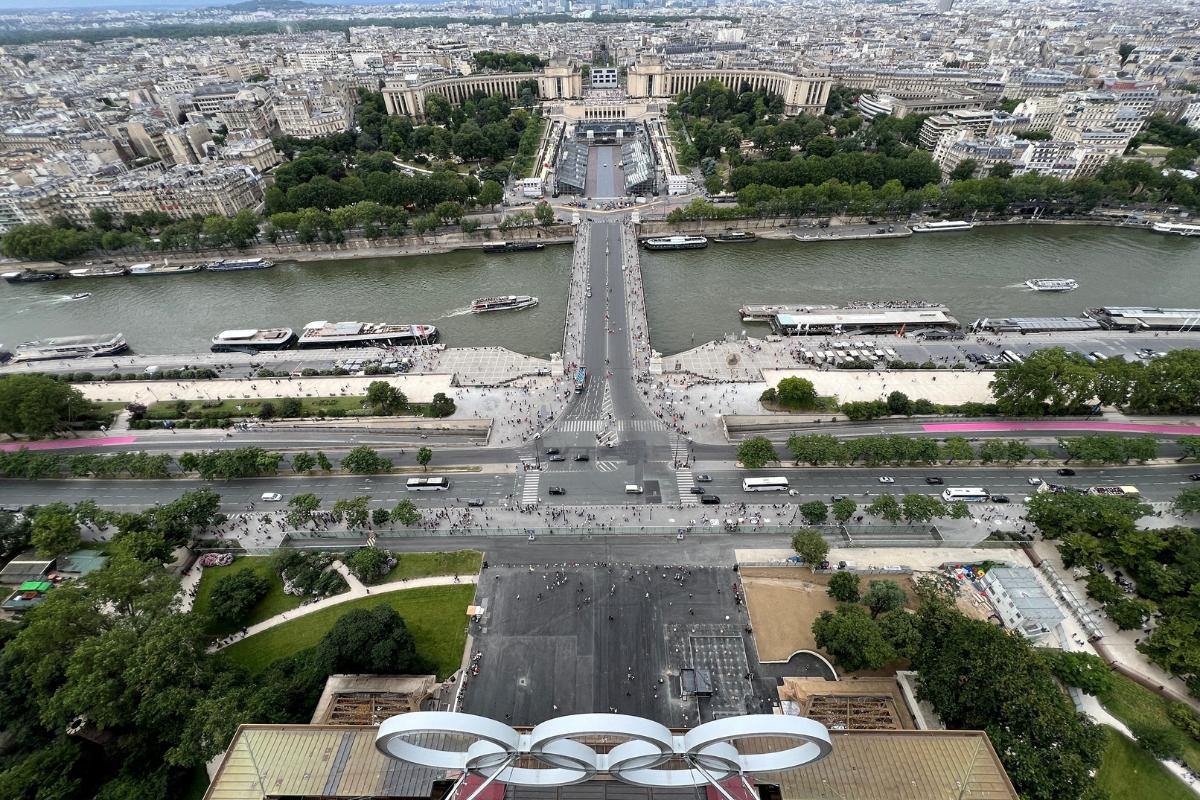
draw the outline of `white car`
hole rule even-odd
[[[1043,482],[1041,478],[1035,477],[1031,477],[1026,480],[1029,485],[1036,486],[1041,485]]]
[[[279,502],[283,499],[281,494],[272,492],[268,492],[261,495],[261,501],[266,502]]]
[[[879,483],[884,484],[891,484],[895,483],[894,477],[886,476],[881,476],[878,480]]]

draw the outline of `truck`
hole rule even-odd
[[[1136,487],[1128,485],[1124,486],[1093,486],[1088,489],[1088,493],[1093,495],[1108,496],[1122,496],[1137,497],[1141,495]]]
[[[575,392],[579,393],[584,391],[587,381],[587,377],[586,368],[581,366],[576,371],[574,380],[575,388]]]

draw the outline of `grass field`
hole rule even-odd
[[[483,559],[478,551],[463,550],[452,552],[418,553],[397,553],[393,554],[398,560],[397,565],[376,583],[383,583],[433,576],[456,575],[470,575],[478,572]]]
[[[229,658],[257,675],[273,661],[317,644],[340,616],[355,608],[371,608],[382,603],[390,605],[403,617],[414,637],[418,653],[432,663],[439,678],[444,678],[458,668],[461,663],[466,637],[466,608],[473,600],[475,587],[471,585],[451,585],[404,590],[366,597],[321,610],[285,623],[242,640],[223,650]]]
[[[1102,789],[1107,800],[1194,800],[1194,794],[1181,780],[1171,773],[1146,750],[1117,731],[1105,727],[1107,744],[1096,780],[1098,787]]]
[[[1135,731],[1156,728],[1164,731],[1165,735],[1177,742],[1182,753],[1184,763],[1193,770],[1200,771],[1200,743],[1173,724],[1167,716],[1169,702],[1122,675],[1114,673],[1114,689],[1099,698],[1105,708]]]
[[[219,578],[248,568],[267,579],[270,585],[268,593],[251,611],[241,624],[221,624],[214,622],[209,627],[209,632],[215,636],[227,635],[244,626],[252,625],[299,606],[304,598],[285,594],[281,580],[271,567],[271,557],[237,557],[231,565],[224,567],[208,567],[204,569],[192,609],[200,613],[205,613],[210,603],[213,589]]]

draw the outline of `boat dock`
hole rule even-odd
[[[778,304],[745,304],[738,310],[744,322],[758,322],[769,323],[777,314],[799,314],[834,309],[834,305],[800,305]]]
[[[1140,330],[1169,331],[1192,331],[1200,328],[1200,309],[1151,307],[1105,307],[1086,309],[1086,316],[1094,320],[1107,329],[1135,331]]]
[[[772,331],[778,334],[791,336],[802,335],[819,335],[847,333],[899,333],[907,331],[932,330],[958,330],[960,325],[944,305],[921,305],[905,306],[897,304],[888,304],[812,310],[798,313],[777,313],[771,319]]]
[[[1085,317],[1010,317],[1012,318],[994,319],[986,318],[978,320],[969,327],[971,331],[987,331],[995,333],[1014,332],[1023,334],[1057,332],[1079,332],[1099,330],[1101,326],[1096,320]]]

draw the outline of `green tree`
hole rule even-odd
[[[494,180],[485,180],[482,184],[479,194],[476,199],[479,204],[492,209],[503,200],[503,190],[500,184]]]
[[[344,562],[351,572],[361,581],[365,583],[372,583],[387,574],[390,568],[390,555],[385,551],[376,547],[363,547],[354,551]]]
[[[359,445],[346,454],[341,463],[343,469],[354,474],[374,474],[391,471],[392,466],[391,460],[386,457],[382,456],[373,449],[364,445]]]
[[[1188,515],[1200,513],[1200,487],[1188,488],[1183,490],[1177,494],[1172,503],[1172,508],[1175,513],[1183,515]]]
[[[965,181],[974,177],[975,172],[978,168],[978,162],[972,159],[962,159],[954,168],[950,173],[949,178],[953,181]]]
[[[8,512],[0,511],[0,560],[6,563],[14,556],[22,552],[30,546],[31,536],[31,521],[29,517]]]
[[[858,506],[854,501],[848,498],[841,498],[843,499],[832,501],[831,508],[834,518],[840,523],[844,523],[854,516],[857,511]]]
[[[391,520],[407,527],[415,524],[420,521],[421,516],[414,503],[408,499],[404,499],[399,501],[395,507],[391,510],[390,515]]]
[[[884,637],[879,626],[860,605],[843,604],[835,612],[823,611],[813,623],[812,630],[817,646],[830,655],[841,669],[847,672],[878,669],[895,658],[895,651]]]
[[[317,648],[317,656],[325,673],[374,674],[407,674],[415,672],[424,666],[417,655],[414,641],[403,619],[390,605],[383,604],[367,609],[355,609],[339,617]]]
[[[867,591],[863,596],[862,601],[870,611],[873,619],[883,614],[903,608],[907,600],[907,596],[899,584],[891,580],[871,580]]]
[[[253,607],[259,603],[268,593],[270,586],[269,581],[251,569],[247,568],[221,577],[214,583],[209,606],[209,613],[218,621],[230,624],[241,622]]]
[[[310,473],[316,465],[316,460],[314,456],[306,451],[303,451],[295,454],[292,458],[292,468],[295,473]]]
[[[890,494],[882,494],[876,498],[866,507],[866,511],[870,514],[881,518],[889,522],[896,523],[900,521],[903,517],[903,513],[900,505],[895,496]]]
[[[393,385],[385,381],[374,381],[368,385],[367,394],[367,403],[378,413],[384,415],[391,415],[399,413],[406,409],[408,401],[404,394]]]
[[[802,504],[798,509],[808,525],[813,525],[823,524],[827,521],[829,513],[829,508],[823,501],[815,500]]]
[[[788,377],[780,380],[776,388],[776,396],[780,405],[793,410],[804,410],[816,408],[818,398],[816,391],[812,382],[806,379],[798,377]]]
[[[792,536],[792,548],[810,568],[814,572],[818,569],[828,553],[830,547],[819,531],[808,529],[802,529]]]
[[[1182,436],[1175,440],[1176,444],[1180,447],[1182,453],[1179,462],[1187,458],[1200,459],[1200,436]]]
[[[432,459],[433,453],[431,449],[427,447],[421,447],[416,454],[416,460],[419,465],[422,466],[423,471],[427,471],[428,466]]]
[[[1153,602],[1143,599],[1130,599],[1122,597],[1111,603],[1105,605],[1104,611],[1120,630],[1133,630],[1141,628],[1157,608]]]
[[[1078,410],[1095,397],[1097,388],[1097,372],[1077,353],[1068,354],[1063,348],[1050,348],[1034,352],[1023,362],[998,371],[990,385],[1000,413],[1006,415],[1026,415],[1063,414]]]
[[[320,509],[320,498],[312,493],[301,493],[291,497],[288,502],[289,509],[287,519],[289,525],[296,528],[304,527],[311,522],[313,513]]]
[[[944,516],[947,509],[940,499],[931,496],[920,494],[905,494],[902,500],[902,508],[903,518],[910,523],[928,523],[936,517]]]
[[[887,405],[890,413],[894,415],[911,416],[912,412],[912,401],[905,393],[898,391],[892,391],[887,398]]]
[[[66,382],[56,380],[44,375],[7,375],[0,378],[0,433],[38,438],[46,436],[76,420],[89,416],[94,410],[94,405],[84,397],[80,391]]]
[[[369,516],[369,506],[370,496],[358,496],[352,499],[339,499],[333,504],[331,512],[335,518],[346,523],[348,528],[362,528],[367,525]]]
[[[549,203],[542,201],[534,207],[534,215],[537,223],[543,227],[547,227],[554,223],[555,216],[553,208]]]
[[[1066,685],[1078,688],[1090,695],[1099,696],[1107,694],[1114,686],[1116,682],[1113,671],[1104,660],[1091,653],[1067,651],[1051,648],[1038,648],[1036,652],[1038,656],[1055,675]]]
[[[78,549],[82,540],[78,523],[73,513],[65,504],[55,503],[38,508],[32,517],[31,543],[40,555],[47,558],[59,558]]]
[[[315,456],[317,465],[323,472],[332,472],[333,466],[329,459],[323,451],[316,451]]]
[[[847,571],[837,571],[830,578],[826,594],[840,602],[854,603],[858,601],[860,596],[859,587],[860,579],[856,573]]]
[[[430,416],[437,418],[449,417],[455,413],[456,407],[454,400],[442,392],[437,392],[433,397],[428,407],[428,412]]]
[[[737,460],[745,469],[759,469],[772,462],[778,462],[779,458],[770,440],[763,437],[753,437],[740,442],[737,451]]]

